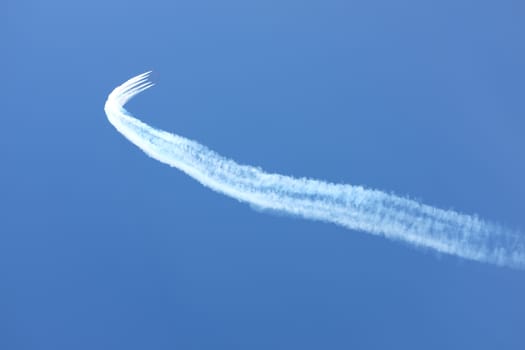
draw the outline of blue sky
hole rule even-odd
[[[239,162],[261,166],[268,171],[365,186],[407,195],[435,206],[459,210],[525,230],[525,166],[524,157],[525,5],[518,1],[167,1],[94,1],[88,2],[7,0],[0,13],[4,84],[0,88],[4,109],[0,152],[4,161],[0,175],[0,349],[296,349],[402,348],[455,349],[522,349],[525,345],[525,272],[457,259],[327,224],[265,214],[208,190],[178,171],[148,158],[113,129],[104,116],[103,105],[109,91],[132,76],[152,68],[158,85],[129,104],[129,110],[148,123],[198,141]]]

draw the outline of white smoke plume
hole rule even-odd
[[[286,213],[310,219],[334,223],[353,230],[357,230],[407,242],[416,246],[431,248],[440,252],[478,261],[517,268],[525,268],[525,238],[523,234],[473,216],[432,207],[413,200],[358,186],[336,184],[305,178],[297,178],[276,174],[267,173],[256,167],[237,164],[196,142],[152,127],[135,118],[123,108],[131,98],[154,85],[148,79],[150,71],[130,79],[111,92],[105,104],[105,111],[110,122],[124,136],[151,157],[161,162],[177,168],[211,189],[252,205],[258,208]]]

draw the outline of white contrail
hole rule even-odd
[[[160,130],[155,129],[135,118],[123,108],[132,97],[154,85],[148,79],[150,71],[129,80],[111,92],[105,104],[105,111],[109,120],[118,131],[152,158],[181,170],[207,187],[259,208],[278,211],[311,219],[335,223],[350,229],[367,232],[412,243],[417,246],[432,248],[437,251],[479,261],[519,268],[525,268],[525,237],[519,232],[515,232],[473,216],[461,214],[450,210],[443,210],[419,203],[413,200],[358,186],[336,184],[304,178],[297,178],[264,172],[259,168],[238,164],[218,154],[197,142]]]

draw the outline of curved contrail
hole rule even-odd
[[[239,164],[220,155],[197,142],[160,130],[155,129],[135,118],[123,108],[132,97],[154,85],[148,79],[150,71],[129,80],[111,92],[105,104],[105,111],[109,120],[118,131],[152,158],[181,170],[209,188],[262,209],[273,210],[312,219],[335,223],[350,229],[362,231],[408,242],[416,246],[432,248],[437,251],[469,259],[517,268],[525,268],[525,238],[523,234],[509,230],[497,224],[488,222],[472,216],[432,207],[413,200],[358,186],[336,184],[304,178],[297,178],[264,172],[259,168]]]

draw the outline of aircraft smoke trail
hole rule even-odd
[[[148,79],[150,71],[129,80],[111,92],[105,104],[105,111],[109,120],[118,131],[152,158],[181,170],[207,187],[259,208],[278,211],[311,219],[335,223],[350,229],[362,231],[408,242],[416,246],[432,248],[439,252],[450,254],[469,259],[517,268],[525,268],[525,238],[523,234],[506,229],[500,225],[449,210],[443,210],[419,203],[413,200],[358,186],[336,184],[304,178],[299,178],[267,173],[256,167],[241,165],[223,157],[197,142],[151,127],[135,118],[124,109],[124,105],[135,96],[154,85]]]

